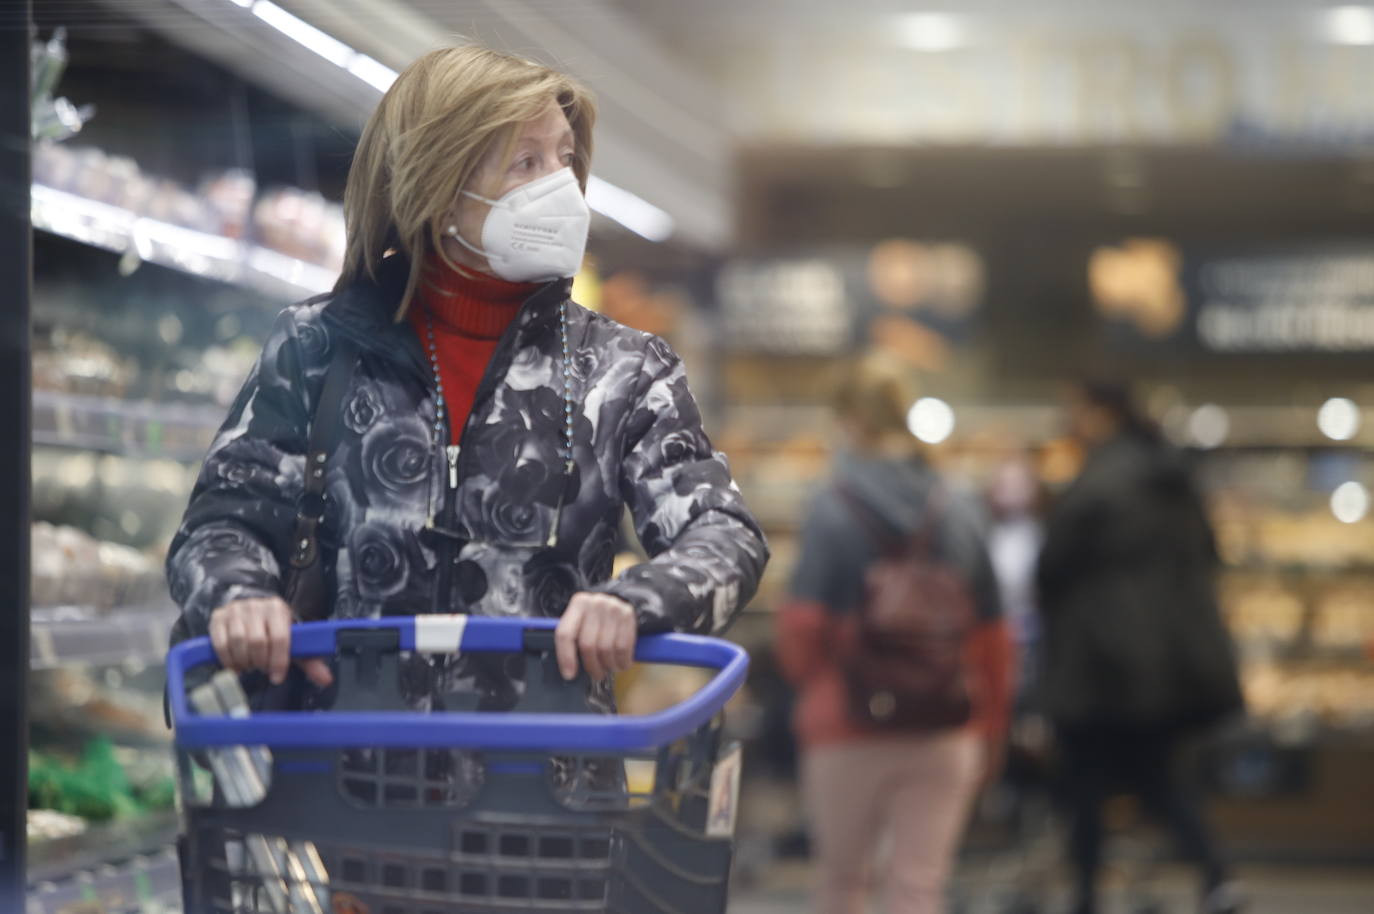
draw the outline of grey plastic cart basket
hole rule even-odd
[[[715,668],[715,678],[688,701],[655,715],[616,718],[587,711],[587,679],[564,682],[553,663],[552,621],[425,616],[297,625],[293,629],[293,656],[333,656],[337,690],[325,710],[248,713],[236,676],[222,672],[205,682],[214,654],[206,638],[179,644],[168,657],[169,695],[176,736],[183,831],[180,841],[186,914],[482,914],[553,911],[628,914],[720,914],[725,910],[739,780],[739,746],[723,744],[719,712],[744,679],[748,658],[739,646],[714,639],[669,634],[640,638],[638,661]],[[513,712],[409,712],[399,682],[403,652],[500,652],[525,659],[524,691]],[[187,678],[203,683],[188,691]]]

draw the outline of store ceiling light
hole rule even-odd
[[[250,8],[253,15],[313,52],[342,68],[347,68],[357,52],[347,45],[295,16],[269,0],[259,0]]]
[[[893,33],[900,45],[913,50],[932,53],[950,51],[966,44],[966,31],[963,20],[957,16],[946,13],[932,12],[920,12],[897,15],[893,23]]]
[[[1324,39],[1334,44],[1360,46],[1374,45],[1374,7],[1355,5],[1331,7],[1321,14],[1321,33]]]
[[[236,5],[249,10],[257,18],[326,60],[344,69],[380,92],[386,92],[398,76],[396,71],[304,21],[269,0],[230,0]]]
[[[267,0],[230,0],[236,4],[249,9],[254,16],[323,58],[330,61],[384,94],[398,78],[397,71],[349,46]],[[589,207],[648,240],[659,242],[667,240],[675,230],[674,220],[668,213],[636,195],[593,175],[589,180],[586,196]]]
[[[586,202],[591,209],[619,223],[628,229],[651,241],[660,242],[667,240],[674,233],[675,223],[669,214],[631,192],[595,176],[590,176],[586,190]]]
[[[1327,437],[1337,441],[1349,441],[1359,432],[1362,418],[1360,408],[1349,398],[1333,398],[1326,401],[1319,410],[1317,416],[1317,423],[1320,431]]]
[[[1330,504],[1333,515],[1342,523],[1353,524],[1362,520],[1367,516],[1370,505],[1370,496],[1366,487],[1359,482],[1349,481],[1341,485],[1333,492]]]
[[[356,53],[347,68],[350,73],[372,86],[381,92],[385,93],[395,81],[399,74],[394,70],[366,55],[360,53]]]
[[[936,398],[922,398],[913,405],[908,414],[908,427],[915,437],[926,444],[937,445],[948,439],[954,430],[956,422],[954,411],[947,402]]]
[[[1188,432],[1191,439],[1195,444],[1204,449],[1214,449],[1223,444],[1229,434],[1230,428],[1230,417],[1223,408],[1215,404],[1206,404],[1193,411],[1188,421]]]

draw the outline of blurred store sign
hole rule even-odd
[[[850,302],[841,270],[832,262],[818,258],[734,263],[722,268],[716,288],[724,310],[727,342],[732,348],[792,354],[820,354],[837,352],[847,347],[852,339]]]
[[[792,258],[735,261],[723,267],[717,279],[717,293],[722,307],[728,344],[737,351],[819,355],[843,353],[862,340],[892,352],[919,368],[935,371],[944,367],[950,346],[969,337],[984,294],[984,267],[981,255],[966,245],[947,242],[928,243],[905,239],[888,239],[870,249],[856,246],[835,248]]]
[[[882,18],[855,13],[842,19],[814,8],[789,17],[786,38],[756,40],[758,28],[729,28],[750,12],[722,8],[713,28],[681,24],[702,46],[695,50],[706,60],[721,62],[738,129],[752,138],[783,142],[903,143],[912,141],[1022,145],[1094,145],[1106,142],[1186,143],[1227,140],[1243,125],[1247,137],[1360,144],[1374,137],[1374,20],[1366,6],[1335,11],[1200,3],[1163,13],[1151,4],[1073,4],[1072,13],[1041,4],[1003,4],[997,15],[918,13]]]
[[[1329,249],[1264,251],[1213,256],[1181,252],[1169,242],[1156,239],[1130,239],[1119,245],[1099,247],[1089,258],[1088,283],[1097,310],[1112,323],[1114,340],[1127,344],[1152,343],[1187,346],[1216,353],[1349,353],[1374,351],[1374,247],[1337,246]]]

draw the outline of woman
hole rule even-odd
[[[934,914],[942,910],[945,886],[972,801],[981,784],[996,771],[1005,733],[1011,680],[1011,649],[986,548],[973,510],[949,495],[908,431],[906,415],[916,396],[901,371],[871,357],[851,367],[836,393],[837,415],[849,449],[838,461],[833,479],[817,495],[802,529],[801,548],[786,604],[779,611],[778,652],[784,671],[800,692],[794,724],[802,749],[802,786],[821,875],[820,914],[858,914],[865,911],[869,869],[885,833],[891,837],[885,876],[888,914]],[[850,690],[857,610],[872,594],[867,579],[890,537],[874,528],[887,528],[894,539],[928,538],[931,558],[959,579],[957,598],[973,605],[966,643],[953,646],[974,703],[967,723],[892,729],[856,715]],[[933,606],[929,611],[955,613],[955,606]]]
[[[472,46],[433,51],[409,66],[385,95],[363,131],[346,188],[347,256],[333,293],[284,310],[209,453],[167,560],[172,596],[182,609],[173,640],[208,634],[222,663],[237,671],[260,670],[280,684],[288,673],[291,608],[283,598],[288,567],[307,540],[295,535],[309,476],[305,449],[335,349],[356,351],[341,399],[337,442],[327,455],[318,543],[325,584],[324,613],[340,619],[440,612],[560,618],[556,638],[559,669],[570,680],[582,666],[595,682],[593,704],[610,707],[610,675],[629,667],[638,634],[668,631],[719,632],[752,594],[768,556],[764,539],[732,481],[725,457],[711,448],[678,358],[664,342],[584,310],[569,300],[570,278],[579,269],[590,217],[582,194],[589,172],[594,105],[584,89],[562,74],[516,57]],[[475,688],[487,709],[509,708],[520,686],[504,665],[449,658],[407,673],[420,707],[433,692]],[[651,561],[610,580],[619,518],[627,505]],[[302,664],[317,687],[332,678],[324,661]]]
[[[1077,873],[1076,914],[1099,912],[1096,884],[1103,847],[1102,806],[1108,796],[1122,788],[1140,796],[1150,810],[1170,825],[1187,857],[1201,869],[1202,910],[1208,914],[1231,914],[1244,903],[1206,826],[1199,796],[1180,771],[1180,751],[1188,736],[1243,709],[1234,655],[1213,591],[1217,559],[1211,527],[1185,463],[1136,406],[1127,387],[1106,381],[1080,385],[1069,399],[1071,431],[1090,455],[1080,475],[1060,498],[1050,516],[1038,571],[1039,607],[1043,617],[1043,704],[1055,728],[1064,763],[1064,788],[1072,819],[1071,850]]]

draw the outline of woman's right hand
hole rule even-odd
[[[290,661],[290,640],[293,615],[288,603],[277,597],[234,600],[214,610],[210,616],[209,632],[213,647],[220,661],[226,668],[239,673],[258,669],[267,674],[273,684],[281,684],[285,679]],[[320,657],[296,661],[309,680],[321,688],[328,687],[334,680],[328,664]]]

